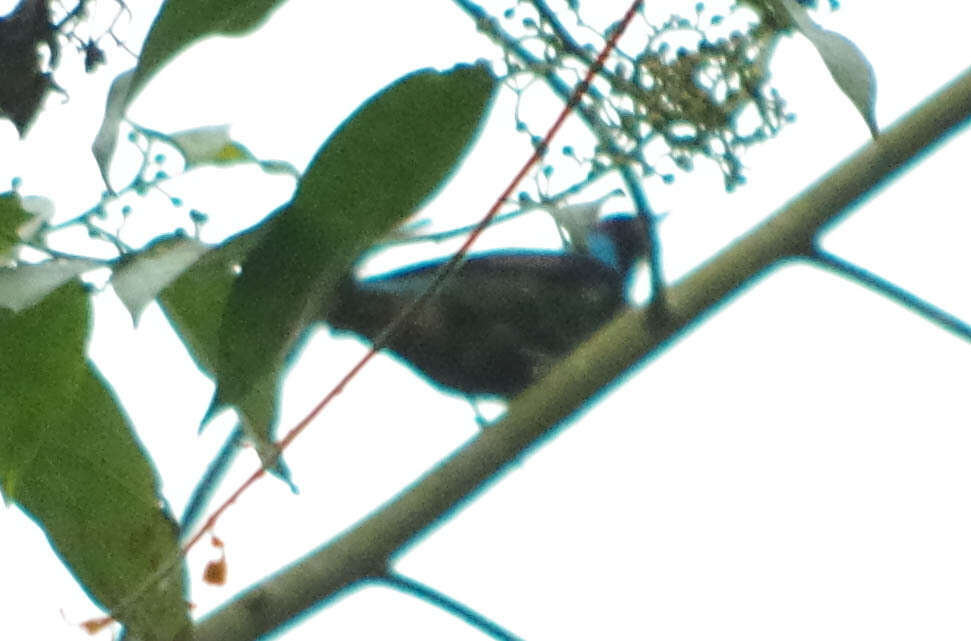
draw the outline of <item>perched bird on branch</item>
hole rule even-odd
[[[421,310],[390,337],[385,346],[436,383],[471,396],[487,395],[509,398],[521,392],[625,306],[627,282],[633,265],[645,250],[646,238],[641,222],[633,216],[612,216],[599,221],[571,250],[560,252],[513,250],[474,255],[463,262]],[[429,287],[445,260],[419,264],[376,277],[344,279],[324,318],[335,330],[347,330],[373,341],[396,317]]]

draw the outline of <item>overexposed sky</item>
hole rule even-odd
[[[401,556],[396,568],[477,608],[525,639],[909,639],[970,637],[970,551],[971,425],[967,397],[971,352],[967,344],[867,290],[805,266],[789,266],[760,281],[631,376],[464,509]],[[464,14],[450,3],[324,3],[290,0],[255,35],[207,40],[188,50],[155,78],[130,109],[133,120],[164,132],[223,123],[258,156],[305,166],[324,139],[360,102],[407,71],[495,56]],[[215,589],[198,581],[203,563],[216,554],[203,543],[190,555],[195,611],[201,614],[350,526],[475,433],[474,415],[464,399],[441,394],[392,358],[377,358],[287,454],[300,496],[273,480],[262,481],[219,522],[216,532],[227,544],[229,584]],[[864,125],[804,39],[783,41],[774,60],[775,83],[799,119],[774,140],[744,155],[749,184],[726,195],[718,172],[703,163],[671,185],[647,184],[653,208],[668,213],[660,228],[667,274],[675,280],[794,196],[869,137]],[[965,276],[971,268],[969,207],[963,192],[971,142],[964,132],[866,202],[826,238],[824,246],[912,290],[960,317],[971,319]],[[145,311],[137,329],[110,289],[98,295],[90,353],[116,390],[159,470],[165,494],[176,513],[232,424],[226,416],[195,436],[212,392],[154,304]],[[971,51],[965,31],[971,12],[959,2],[846,1],[838,12],[820,11],[819,22],[853,39],[868,56],[878,77],[877,122],[886,126],[969,65]],[[7,123],[0,123],[0,184],[20,175],[23,193],[51,197],[64,220],[96,203],[103,186],[89,151],[111,78],[134,61],[109,49],[110,67],[91,77],[65,75],[70,101],[54,96],[23,143]],[[1,603],[10,638],[85,639],[71,623],[98,615],[35,528],[16,508],[0,510]],[[366,589],[341,599],[286,633],[284,639],[481,639],[483,635],[426,604],[385,589]],[[513,131],[512,99],[501,96],[482,138],[454,179],[425,210],[438,228],[467,223],[481,216],[528,155],[529,145]],[[254,223],[291,196],[293,180],[241,168],[201,170],[171,182],[165,189],[211,217],[207,241]],[[322,331],[311,341],[286,384],[281,428],[290,428],[364,351],[363,345]],[[484,239],[484,247],[556,242],[548,219],[537,213]],[[125,230],[134,245],[171,225],[171,210],[159,205],[159,214]],[[119,30],[139,42],[158,3],[141,3]],[[248,452],[227,481],[227,490],[257,465]],[[112,179],[124,185],[132,157],[121,150]],[[619,18],[628,2],[599,0],[597,8]]]

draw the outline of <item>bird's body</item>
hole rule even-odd
[[[386,347],[436,382],[469,395],[515,396],[544,374],[552,364],[590,336],[625,305],[627,275],[635,257],[622,244],[627,241],[635,251],[643,242],[636,238],[613,245],[615,264],[586,253],[522,251],[495,252],[469,258],[446,280],[436,295],[388,339]],[[325,316],[333,329],[351,331],[372,341],[433,282],[444,261],[433,261],[368,279],[345,278]],[[623,223],[625,235],[631,229]]]

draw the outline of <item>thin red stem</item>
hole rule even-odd
[[[394,331],[420,309],[434,294],[438,287],[465,256],[471,246],[490,223],[518,185],[534,165],[545,155],[550,143],[566,119],[587,91],[594,76],[599,70],[636,13],[643,4],[643,0],[634,0],[616,29],[612,34],[561,112],[532,154],[458,250],[440,271],[436,280],[411,307],[400,314],[374,342],[370,350],[322,399],[319,403],[276,444],[281,452],[291,444],[296,438],[344,388],[385,344]],[[210,516],[182,548],[184,554],[213,526],[221,515],[254,483],[266,472],[264,467],[257,470],[222,504]]]
[[[599,70],[644,0],[634,0],[618,27],[608,40],[593,64],[549,130],[526,163],[520,170],[458,251],[440,272],[436,280],[411,308],[405,310],[374,342],[371,349],[324,397],[308,414],[277,443],[278,451],[285,449],[327,405],[357,374],[384,345],[391,334],[426,302],[451,271],[462,259],[472,244],[496,215],[499,209],[529,170],[545,153],[551,141],[569,114],[586,92],[595,73]],[[262,465],[226,500],[213,512],[194,535],[187,540],[178,554],[162,565],[125,599],[113,609],[115,615],[130,605],[175,567],[176,563],[210,530],[225,511],[252,485],[266,473]]]

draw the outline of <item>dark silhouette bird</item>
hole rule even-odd
[[[615,216],[601,220],[582,241],[575,239],[572,252],[502,251],[470,257],[446,280],[435,297],[388,339],[386,347],[437,383],[470,396],[488,395],[509,398],[519,393],[544,374],[554,362],[571,351],[626,305],[626,286],[632,266],[645,249],[645,236],[640,220],[630,216]],[[345,278],[324,317],[334,330],[347,330],[373,341],[394,319],[428,288],[444,261],[432,261],[367,279]]]

